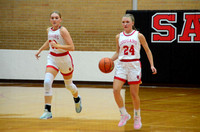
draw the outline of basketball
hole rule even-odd
[[[106,73],[110,73],[114,68],[114,62],[109,58],[102,58],[99,62],[99,68],[101,72]]]

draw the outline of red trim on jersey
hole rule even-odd
[[[59,28],[55,30],[54,30],[52,26],[51,29],[53,31],[55,31],[61,28],[61,26],[59,26]]]
[[[138,81],[133,81],[127,83],[129,84],[140,84],[141,83],[141,79]]]
[[[68,55],[70,53],[68,51],[63,53],[58,53],[50,52],[51,55],[54,56],[58,57]]]
[[[73,60],[71,54],[68,54],[71,60],[72,66],[74,68]]]
[[[133,35],[136,31],[137,30],[133,31],[134,32],[128,35],[124,33],[126,32],[124,32],[122,33],[126,36],[130,36]]]
[[[113,76],[115,77],[113,78],[121,81],[126,82],[126,80],[119,77]]]
[[[122,59],[119,61],[126,62],[139,61],[141,60],[139,59]]]
[[[47,65],[46,68],[52,68],[56,70],[58,73],[59,70],[55,67],[51,65]]]

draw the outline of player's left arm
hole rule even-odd
[[[74,51],[75,49],[75,45],[74,47],[73,41],[71,37],[69,32],[68,31],[65,27],[61,27],[60,31],[61,35],[63,38],[66,44],[67,45],[62,45],[58,43],[57,44],[54,42],[51,43],[51,46],[56,48],[65,50],[70,51]]]
[[[151,51],[147,43],[146,39],[143,34],[139,33],[138,37],[140,41],[140,42],[144,49],[147,55],[151,68],[153,74],[156,74],[157,72],[156,68],[154,66],[153,56]]]

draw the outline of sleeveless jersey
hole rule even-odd
[[[141,47],[140,42],[138,36],[139,32],[135,30],[134,30],[129,34],[124,33],[126,32],[121,32],[119,36],[119,45],[120,49],[118,58],[119,60],[126,59],[124,60],[135,59],[140,59],[140,49]]]
[[[65,42],[63,38],[60,33],[60,30],[61,26],[59,29],[55,30],[54,30],[51,28],[49,29],[48,34],[48,38],[49,42],[54,41],[56,42],[54,43],[58,43],[62,45],[65,45]],[[52,48],[50,44],[49,43],[50,51],[51,52],[58,53],[62,53],[67,51],[62,49],[57,49],[53,47]]]

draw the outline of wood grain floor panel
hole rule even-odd
[[[84,87],[79,88],[80,95],[82,96],[83,110],[80,114],[75,113],[73,100],[70,92],[63,88],[55,88],[53,91],[53,98],[52,109],[53,119],[47,120],[40,120],[39,118],[43,112],[43,88],[41,87],[8,86],[0,86],[0,131],[3,132],[55,132],[124,132],[130,132],[134,131],[133,126],[133,118],[127,122],[127,124],[123,127],[117,127],[120,118],[120,114],[114,100],[112,88],[104,87],[100,88]],[[141,113],[143,126],[140,131],[145,132],[200,132],[200,88],[185,88],[165,87],[167,88],[159,87],[140,87],[141,109]],[[128,86],[122,90],[122,94],[128,112],[133,116],[133,107]]]

